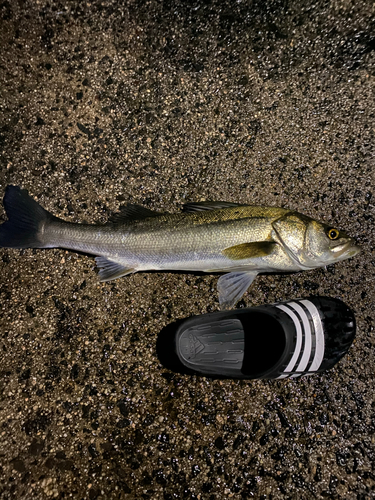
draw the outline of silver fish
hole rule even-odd
[[[222,309],[233,307],[246,291],[258,274],[266,272],[291,272],[317,268],[355,256],[360,250],[352,238],[337,229],[292,210],[274,207],[262,207],[223,202],[190,203],[184,206],[184,211],[177,214],[155,212],[137,205],[126,205],[104,225],[94,225],[65,222],[49,213],[28,195],[27,191],[15,186],[7,186],[4,198],[4,206],[9,219],[0,226],[0,247],[17,248],[63,248],[95,255],[101,281],[108,281],[134,272],[154,270],[159,271],[170,270],[214,272],[226,273],[218,281],[219,302]]]

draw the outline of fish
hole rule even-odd
[[[356,256],[360,250],[353,239],[339,229],[287,208],[255,206],[228,202],[209,202],[187,203],[179,213],[174,214],[159,212],[134,204],[125,205],[104,224],[91,224],[67,222],[51,214],[32,198],[25,189],[10,185],[5,189],[4,206],[8,220],[0,225],[0,247],[13,248],[61,248],[95,255],[100,281],[105,282],[141,271],[172,271],[222,273],[217,284],[220,309],[233,308],[250,286],[259,273],[276,272],[295,272],[322,267]]]

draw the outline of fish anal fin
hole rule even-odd
[[[124,206],[120,207],[120,211],[113,214],[109,217],[109,222],[114,223],[121,223],[125,224],[133,221],[140,220],[152,217],[157,217],[163,214],[135,204],[129,204]]]
[[[229,202],[217,201],[216,202],[210,201],[205,202],[189,203],[183,205],[183,212],[190,212],[203,211],[214,210],[233,207],[237,207],[244,206],[244,204],[233,203]]]
[[[127,267],[119,263],[113,261],[103,256],[95,257],[96,264],[99,269],[99,278],[101,282],[110,281],[132,273],[136,272],[136,269]]]
[[[233,272],[222,275],[219,279],[217,287],[219,294],[220,309],[231,309],[238,302],[254,280],[258,273],[255,271],[248,271],[246,272]]]
[[[244,243],[229,247],[223,250],[222,252],[224,256],[232,260],[240,260],[252,258],[257,258],[266,256],[271,254],[277,244],[275,242],[267,241],[260,242],[254,242]]]

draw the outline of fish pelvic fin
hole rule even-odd
[[[99,278],[101,282],[110,281],[132,273],[136,272],[136,269],[127,267],[114,261],[102,256],[100,256],[95,258],[96,263],[99,270]]]
[[[58,221],[59,219],[51,214],[37,203],[28,193],[28,191],[17,186],[8,185],[6,189],[3,201],[8,220],[0,226],[0,247],[13,248],[44,248],[49,245],[44,244],[43,239],[43,234],[47,224],[53,221]]]
[[[245,272],[233,272],[222,275],[219,279],[217,287],[219,294],[220,309],[229,309],[235,306],[235,305],[241,298],[256,277],[259,272],[253,271],[247,271]]]

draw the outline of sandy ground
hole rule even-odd
[[[0,3],[0,195],[8,184],[22,185],[50,212],[69,221],[103,221],[122,204],[130,201],[157,210],[178,211],[185,201],[220,200],[289,207],[342,228],[356,238],[364,251],[357,258],[323,269],[292,275],[259,276],[238,308],[317,294],[341,298],[356,312],[357,337],[348,355],[332,371],[306,379],[281,381],[248,381],[218,380],[174,374],[161,366],[155,346],[161,329],[176,319],[218,309],[215,275],[139,273],[107,284],[98,284],[93,258],[61,250],[0,250],[0,331],[1,345],[0,386],[0,499],[245,499],[250,498],[308,500],[314,498],[361,500],[375,498],[374,395],[374,128],[374,5],[368,1],[195,1],[105,1],[75,2],[6,0]]]

